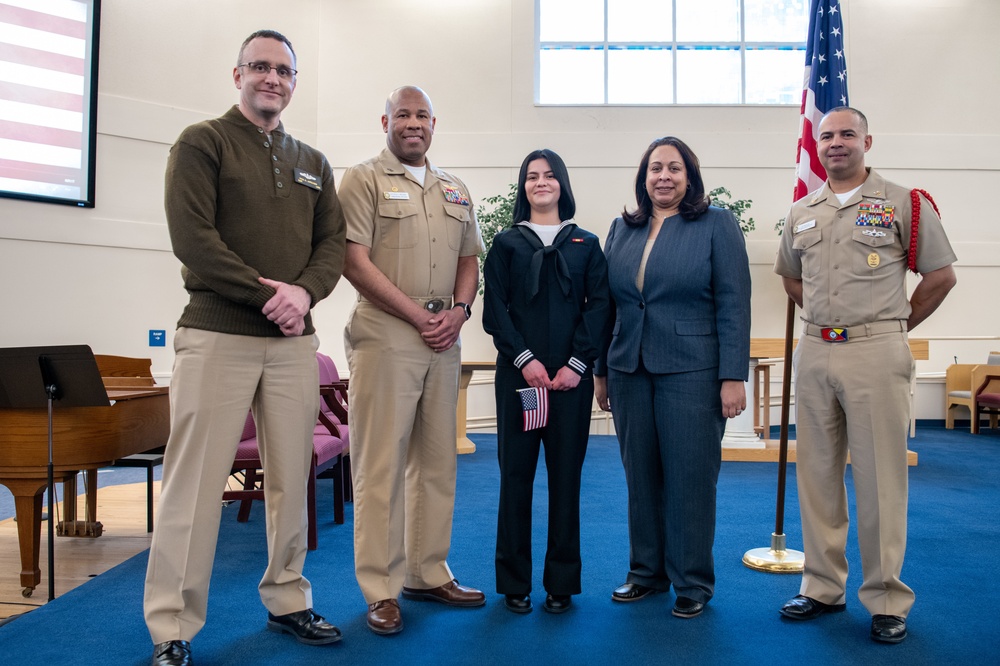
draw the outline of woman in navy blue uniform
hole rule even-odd
[[[557,614],[570,609],[571,596],[581,592],[580,522],[579,517],[580,478],[588,440],[594,390],[592,367],[610,331],[610,302],[606,262],[597,237],[574,223],[575,204],[565,164],[555,152],[547,149],[530,152],[521,165],[511,228],[497,234],[484,266],[485,289],[483,323],[498,350],[495,387],[498,425],[498,454],[501,478],[496,555],[497,592],[504,595],[507,609],[522,614],[532,610],[531,506],[533,485],[541,444],[544,448],[549,490],[548,538],[542,582],[547,595],[543,609]],[[548,425],[524,432],[523,409],[517,390],[529,387],[548,389]]]
[[[679,618],[698,616],[714,594],[715,578],[712,553],[716,515],[716,486],[721,463],[721,444],[726,420],[747,408],[744,384],[749,373],[750,275],[744,239],[737,221],[729,211],[709,206],[697,158],[686,144],[673,136],[655,140],[644,153],[635,181],[637,208],[612,222],[605,245],[616,318],[605,364],[600,362],[595,380],[598,405],[613,412],[628,488],[630,567],[626,582],[611,594],[614,601],[631,602],[673,586],[677,597],[672,613]]]

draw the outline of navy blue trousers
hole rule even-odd
[[[498,426],[498,457],[501,476],[496,549],[496,589],[499,594],[529,594],[532,589],[532,562],[531,545],[533,488],[540,448],[543,443],[548,482],[548,535],[542,582],[545,590],[552,595],[572,595],[581,593],[580,518],[579,519],[581,473],[587,446],[594,388],[591,376],[583,377],[577,387],[569,391],[549,391],[549,422],[544,428],[523,432],[522,408],[516,389],[528,387],[519,369],[498,366],[495,383]]]
[[[716,517],[716,486],[721,464],[721,444],[725,423],[722,413],[718,369],[672,374],[651,374],[641,366],[632,374],[609,369],[608,381],[610,401],[619,440],[628,489],[628,513],[630,544],[630,570],[626,581],[665,591],[673,583],[676,594],[704,603],[713,596],[715,582],[713,548]]]

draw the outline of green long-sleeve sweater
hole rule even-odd
[[[182,276],[190,297],[177,326],[248,336],[282,336],[279,328],[262,314],[261,309],[276,291],[257,282],[260,276],[300,286],[310,294],[313,306],[332,291],[343,272],[346,222],[336,193],[332,171],[323,154],[285,133],[282,124],[269,135],[246,119],[235,105],[223,117],[198,123],[185,129],[171,150],[166,173],[165,208],[173,251],[183,264]],[[315,333],[310,316],[306,315],[304,335]]]

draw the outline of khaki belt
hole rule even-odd
[[[867,338],[876,335],[899,332],[907,332],[906,322],[902,320],[886,320],[848,327],[823,327],[806,322],[803,331],[806,335],[814,336],[829,342],[845,342],[861,338]]]
[[[452,307],[452,296],[444,297],[408,297],[423,308],[433,313],[437,313]],[[358,298],[359,302],[363,302],[370,303],[370,301],[359,294]]]

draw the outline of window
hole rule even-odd
[[[808,0],[536,0],[537,62],[537,102],[544,105],[664,104],[800,104],[808,22]]]

